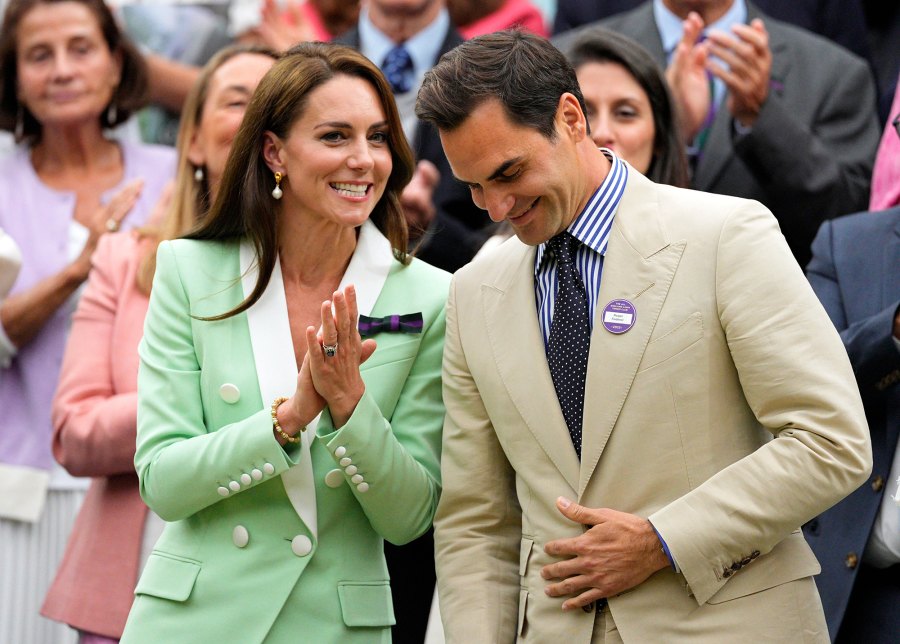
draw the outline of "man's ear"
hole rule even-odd
[[[264,139],[262,151],[263,157],[267,165],[273,173],[278,171],[285,175],[284,166],[282,161],[283,147],[283,143],[279,137],[270,131],[264,132]]]
[[[568,132],[574,142],[579,142],[587,136],[587,122],[578,99],[572,93],[566,92],[560,96],[556,114],[557,126],[564,132]]]

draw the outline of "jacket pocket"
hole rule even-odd
[[[526,611],[527,613],[527,605],[529,594],[526,589],[520,589],[518,612],[517,635],[518,639],[524,637],[527,626]]]
[[[645,371],[677,355],[698,341],[703,337],[703,325],[702,316],[698,311],[689,316],[669,331],[650,341],[647,346],[639,366],[639,371]]]
[[[347,627],[387,627],[396,624],[393,607],[389,581],[355,582],[338,582],[338,589],[343,621]]]
[[[520,551],[519,574],[522,577],[526,577],[527,569],[534,542],[532,538],[522,537],[520,544]]]
[[[157,552],[152,552],[146,564],[134,591],[136,595],[148,595],[182,603],[188,599],[201,569],[199,562],[188,560]]]

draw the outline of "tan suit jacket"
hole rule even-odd
[[[827,641],[821,607],[811,576],[820,568],[797,527],[862,484],[871,466],[871,452],[862,404],[841,341],[788,249],[774,217],[756,202],[656,185],[629,167],[628,184],[616,215],[604,266],[587,372],[582,459],[578,462],[552,385],[536,314],[533,264],[535,250],[514,239],[456,274],[451,289],[444,359],[444,398],[447,409],[442,464],[444,488],[436,519],[436,551],[442,614],[449,642],[601,642],[593,612],[560,610],[562,599],[546,597],[539,569],[554,560],[542,550],[546,541],[578,535],[583,529],[564,518],[553,504],[560,494],[591,507],[607,507],[649,518],[665,539],[682,573],[665,568],[632,590],[609,599],[609,609],[625,642],[786,641]],[[605,302],[628,298],[637,310],[635,327],[620,336],[607,332],[599,321]]]

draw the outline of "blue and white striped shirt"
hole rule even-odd
[[[613,219],[626,185],[628,174],[626,165],[609,149],[600,148],[611,162],[612,166],[607,176],[588,201],[584,209],[568,227],[567,231],[582,243],[576,254],[575,267],[581,277],[587,293],[589,320],[592,328],[600,287],[603,258],[606,252]],[[538,316],[545,346],[549,339],[557,287],[556,261],[552,253],[547,253],[547,242],[538,245],[535,257],[535,292]]]

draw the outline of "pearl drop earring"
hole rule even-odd
[[[277,200],[281,199],[283,195],[283,192],[280,186],[281,181],[283,177],[282,173],[278,172],[274,172],[275,183],[275,187],[272,191],[272,197]]]

